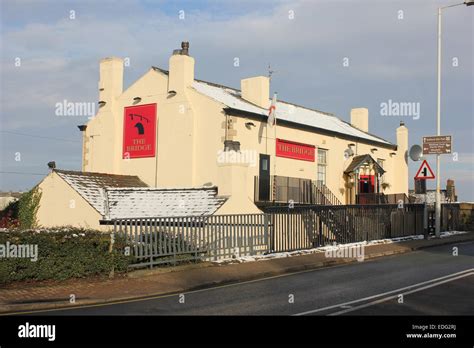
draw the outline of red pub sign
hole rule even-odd
[[[154,157],[155,155],[156,139],[156,104],[149,104],[145,105],[124,107],[124,122],[123,145],[123,158],[131,158]]]
[[[276,139],[276,156],[314,162],[315,160],[315,146],[313,145],[299,143],[285,140],[281,139]]]

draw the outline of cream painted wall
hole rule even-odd
[[[407,173],[400,176],[407,167],[406,163],[399,160],[402,156],[396,151],[389,149],[332,136],[318,134],[307,131],[293,129],[280,126],[269,128],[266,123],[248,119],[238,118],[235,124],[237,132],[235,139],[241,142],[241,150],[256,150],[258,159],[258,153],[271,154],[271,175],[277,175],[317,180],[317,154],[314,162],[291,159],[280,157],[275,157],[275,133],[277,138],[313,145],[319,148],[327,149],[327,167],[326,184],[341,202],[345,203],[345,196],[346,191],[343,173],[354,157],[344,159],[344,151],[350,143],[354,143],[355,155],[370,154],[375,160],[384,159],[387,171],[384,180],[392,185],[384,193],[408,193]],[[258,162],[255,167],[249,166],[249,195],[253,195],[253,177],[259,174]],[[245,122],[253,122],[256,126],[249,129],[245,126]],[[396,156],[389,155],[395,152]],[[378,149],[372,153],[373,148]],[[396,171],[390,169],[396,167]],[[404,136],[408,137],[408,132]]]
[[[311,132],[279,126],[271,128],[264,122],[234,116],[226,116],[232,119],[234,135],[232,139],[240,142],[242,152],[247,150],[255,152],[255,162],[248,167],[247,184],[247,195],[253,198],[254,176],[258,175],[258,157],[260,153],[271,155],[271,174],[284,176],[297,177],[315,180],[317,175],[317,155],[315,162],[304,161],[279,157],[275,157],[275,137],[298,142],[315,145],[316,147],[327,149],[327,185],[336,196],[344,203],[346,191],[343,173],[354,157],[345,160],[344,151],[350,143],[354,143],[355,155],[370,154],[375,160],[384,159],[386,170],[384,181],[390,184],[385,193],[408,193],[408,185],[407,174],[399,175],[408,169],[407,164],[401,160],[402,156],[395,150],[336,137],[318,134]],[[197,127],[196,140],[198,144],[196,155],[196,184],[200,185],[205,182],[215,182],[219,179],[216,170],[218,151],[223,149],[223,142],[226,130],[221,127],[227,118],[222,110],[224,106],[193,90],[189,95],[197,114]],[[408,132],[401,134],[399,140],[408,145]],[[256,127],[245,127],[245,122],[252,122]],[[389,155],[394,152],[398,155]],[[391,168],[397,168],[396,172]],[[377,151],[372,152],[375,147]]]
[[[129,88],[119,99],[117,112],[123,117],[123,107],[132,105],[133,98],[138,96],[142,98],[141,102],[135,105],[157,103],[157,158],[122,159],[122,148],[123,120],[116,130],[116,137],[120,145],[115,154],[118,170],[117,174],[124,174],[137,175],[146,183],[151,186],[164,187],[193,187],[193,174],[191,169],[194,161],[193,152],[194,122],[195,117],[187,97],[186,93],[178,93],[170,98],[167,91],[167,77],[152,69],[144,77]]]
[[[86,144],[86,162],[85,171],[130,175],[137,175],[150,186],[167,187],[193,187],[193,173],[191,169],[194,160],[193,153],[194,122],[195,118],[186,93],[179,93],[172,97],[168,95],[167,77],[151,69],[125,91],[114,103],[113,111],[109,109],[100,110],[96,117],[89,122],[86,131],[86,136],[97,135]],[[151,104],[157,103],[157,157],[122,159],[123,133],[123,111],[126,106]],[[140,103],[134,104],[133,97],[141,97]]]
[[[315,145],[328,150],[327,185],[340,201],[345,203],[347,191],[343,173],[353,158],[344,159],[344,151],[350,143],[354,143],[355,155],[371,154],[375,161],[379,158],[385,160],[386,175],[383,180],[391,185],[384,193],[408,193],[408,166],[403,156],[408,146],[408,130],[404,126],[398,133],[399,151],[336,137],[280,126],[269,128],[266,123],[234,116],[226,116],[222,109],[226,106],[199,93],[191,87],[183,87],[172,97],[168,92],[168,75],[151,69],[112,102],[101,109],[96,117],[89,122],[86,133],[86,163],[84,170],[118,174],[137,175],[150,186],[165,187],[194,187],[209,183],[215,184],[222,181],[219,176],[219,151],[223,151],[225,139],[240,141],[242,150],[250,150],[254,155],[254,162],[248,166],[245,191],[253,201],[254,176],[258,175],[258,157],[260,153],[271,155],[271,175],[297,177],[315,180],[317,176],[317,155],[315,162],[275,157],[275,136],[286,140]],[[122,159],[123,115],[124,107],[133,105],[133,97],[140,97],[141,101],[137,105],[157,103],[157,158]],[[185,59],[184,64],[195,64],[186,58],[178,55],[177,59]],[[257,126],[246,128],[245,123],[250,121]],[[232,121],[232,129],[226,129],[227,121]],[[378,150],[372,153],[373,147]]]
[[[235,213],[246,214],[258,214],[262,213],[253,203],[253,201],[248,195],[244,188],[246,184],[248,173],[248,169],[246,164],[239,164],[230,163],[226,164],[218,164],[218,176],[217,183],[219,188],[219,195],[229,197],[227,201],[218,210],[214,215],[237,214]]]
[[[53,172],[44,178],[42,182],[37,186],[42,194],[39,207],[37,213],[37,218],[38,224],[42,227],[70,226],[88,228],[104,231],[110,230],[109,226],[101,226],[98,221],[103,217],[69,185],[59,176]]]

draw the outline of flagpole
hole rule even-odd
[[[267,131],[269,127],[274,127],[273,132],[274,130],[274,144],[275,148],[274,153],[273,168],[274,166],[273,173],[274,177],[276,174],[276,158],[277,148],[276,127],[277,124],[276,119],[276,109],[277,97],[277,93],[274,93],[271,104],[269,108],[269,111],[267,121],[267,125],[266,129]],[[273,199],[275,194],[274,189],[274,179],[273,182],[273,189],[272,187]],[[268,138],[268,132],[267,134],[267,140]]]
[[[274,127],[274,134],[275,152],[274,169],[274,174],[276,177],[276,161],[277,141],[277,133],[276,135],[277,125],[276,112],[275,110]]]

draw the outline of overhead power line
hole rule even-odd
[[[58,138],[45,136],[35,135],[22,133],[9,131],[5,131],[1,130],[0,132],[8,134],[23,136],[30,137],[46,139],[60,141],[71,142],[75,143],[79,143],[81,141],[75,140],[61,138]]]
[[[23,172],[7,171],[0,171],[1,174],[12,174],[29,175],[37,175],[44,176],[48,174],[46,173],[39,173]]]

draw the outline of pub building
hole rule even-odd
[[[153,66],[127,89],[123,89],[124,60],[115,57],[101,59],[100,66],[98,113],[86,124],[79,126],[82,136],[82,171],[54,170],[38,185],[43,193],[37,216],[40,224],[44,226],[64,224],[98,227],[99,223],[115,217],[152,216],[199,214],[260,213],[261,206],[283,204],[343,204],[396,203],[408,195],[408,167],[405,155],[408,148],[408,130],[402,122],[394,132],[396,144],[369,132],[368,109],[356,107],[350,111],[350,124],[334,115],[280,100],[276,102],[276,125],[267,123],[271,101],[269,77],[259,76],[242,79],[239,89],[195,79],[194,72],[195,61],[189,54],[189,43],[183,41],[181,49],[175,50],[169,59],[169,71]]]

